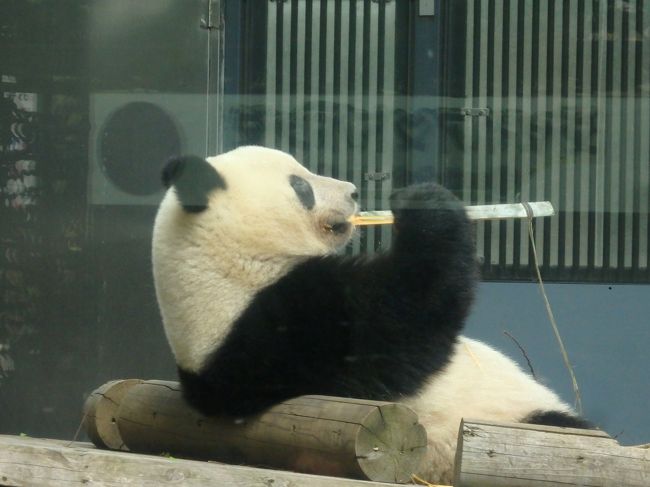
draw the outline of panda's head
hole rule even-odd
[[[183,233],[188,245],[199,246],[207,250],[211,248],[216,252],[231,251],[240,256],[253,256],[261,259],[326,255],[335,251],[347,243],[354,229],[348,220],[357,210],[357,193],[354,184],[313,174],[296,161],[293,157],[281,151],[255,146],[245,146],[206,160],[198,157],[190,156],[173,159],[163,171],[163,181],[170,189],[161,206],[161,212],[173,213],[170,231]]]

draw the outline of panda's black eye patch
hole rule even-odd
[[[299,176],[295,175],[291,175],[289,179],[291,185],[299,199],[301,203],[307,210],[311,210],[315,205],[315,199],[313,190],[309,182],[308,182],[303,178]]]

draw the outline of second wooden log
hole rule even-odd
[[[115,418],[122,442],[132,451],[220,461],[286,469],[302,472],[392,482],[408,482],[416,471],[426,450],[426,433],[411,410],[401,404],[320,396],[304,396],[281,403],[255,417],[237,419],[205,417],[192,409],[182,400],[179,383],[166,381],[144,381],[132,385],[122,398]]]
[[[461,423],[456,457],[454,487],[534,487],[542,485],[548,487],[586,486],[597,487],[650,487],[650,451],[634,447],[623,447],[605,433],[597,430],[588,430],[516,423],[498,423],[464,419]]]

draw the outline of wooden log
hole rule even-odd
[[[253,468],[138,454],[130,452],[98,450],[91,444],[0,435],[0,485],[16,487],[55,487],[81,485],[90,485],[98,487],[122,486],[154,487],[171,485],[189,487],[215,486],[242,487],[390,487],[387,484]]]
[[[132,451],[214,460],[286,469],[309,473],[403,483],[409,481],[426,451],[426,433],[413,412],[404,405],[382,402],[318,396],[304,396],[281,403],[255,417],[237,419],[205,417],[192,409],[182,400],[179,383],[164,381],[144,381],[131,386],[122,398],[115,418],[121,441]],[[93,426],[98,430],[105,431],[98,426]]]
[[[650,487],[650,451],[633,447],[623,447],[603,432],[596,430],[586,430],[533,425],[496,423],[468,420],[463,420],[460,427],[455,468],[454,487],[495,487],[516,486],[520,487],[535,486],[556,487],[579,486],[604,487]]]

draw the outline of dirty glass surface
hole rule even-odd
[[[175,370],[160,326],[150,269],[151,224],[161,195],[160,168],[167,158],[182,151],[204,154],[215,140],[208,140],[208,128],[216,106],[211,99],[219,81],[211,78],[210,50],[219,51],[214,35],[199,26],[206,4],[200,1],[1,1],[0,5],[0,103],[0,255],[0,432],[71,438],[79,422],[83,396],[108,379],[132,376],[174,376]]]
[[[352,181],[360,188],[362,209],[384,209],[392,188],[432,179],[445,184],[468,204],[550,200],[558,216],[535,222],[535,242],[549,291],[582,383],[586,414],[628,443],[649,441],[645,405],[650,401],[643,356],[650,343],[647,325],[650,273],[648,266],[650,171],[650,4],[647,0],[501,1],[327,0],[110,0],[4,0],[0,8],[0,432],[71,438],[79,425],[81,404],[90,391],[108,380],[129,377],[175,379],[175,368],[162,330],[151,278],[150,243],[153,218],[162,194],[158,173],[167,156],[179,153],[210,155],[244,144],[260,144],[289,151],[314,172]],[[571,402],[570,388],[532,279],[533,254],[524,223],[512,220],[477,224],[476,240],[484,281],[468,330],[520,359],[518,350],[501,332],[514,329],[546,381]],[[347,251],[373,253],[391,246],[391,227],[381,226],[360,231]]]

